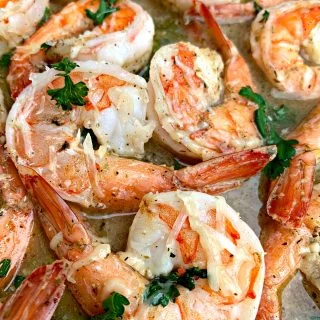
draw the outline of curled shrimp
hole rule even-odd
[[[311,111],[300,125],[288,135],[288,139],[294,139],[298,141],[297,149],[297,156],[291,161],[290,165],[278,179],[272,183],[271,191],[268,199],[267,206],[268,214],[288,227],[296,228],[301,225],[309,207],[312,194],[314,177],[316,165],[320,155],[319,151],[320,147],[319,141],[320,135],[320,104]]]
[[[258,65],[275,88],[272,93],[276,98],[295,99],[299,99],[303,100],[320,98],[320,76],[319,72],[320,54],[318,43],[320,28],[320,1],[290,1],[268,9],[268,19],[264,18],[265,13],[264,9],[259,13],[253,23],[250,40],[253,57]]]
[[[304,215],[301,227],[293,229],[285,227],[283,224],[264,216],[261,222],[262,233],[260,239],[266,254],[265,260],[266,266],[266,272],[264,285],[261,302],[258,313],[257,320],[272,320],[281,319],[281,292],[298,270],[302,271],[307,282],[312,284],[319,290],[320,288],[318,268],[320,264],[319,254],[320,242],[319,232],[320,228],[320,197],[320,184],[314,185],[311,201],[306,214]]]
[[[255,107],[246,103],[238,94],[239,89],[246,85],[253,86],[252,80],[247,64],[230,40],[226,38],[206,7],[202,5],[202,11],[213,34],[213,38],[221,52],[223,58],[215,51],[208,49],[201,49],[189,43],[181,42],[163,47],[155,54],[151,62],[149,88],[151,99],[148,108],[149,119],[153,119],[158,123],[155,132],[157,139],[183,159],[208,159],[221,155],[261,146],[262,141],[254,122]]]
[[[226,203],[224,199],[193,192],[172,192],[146,196],[143,200],[138,214],[130,232],[127,252],[114,254],[110,252],[110,246],[106,243],[94,243],[79,215],[72,211],[66,204],[42,178],[26,169],[26,184],[31,188],[34,196],[44,210],[40,215],[41,222],[51,242],[51,246],[60,258],[65,257],[73,263],[72,271],[68,279],[69,288],[86,312],[91,315],[101,313],[102,301],[115,291],[125,296],[130,302],[125,312],[124,319],[161,319],[170,313],[170,319],[209,319],[213,311],[222,319],[254,319],[259,303],[264,277],[264,255],[260,244],[254,233]],[[208,268],[208,279],[198,280],[194,291],[181,289],[180,296],[166,308],[149,306],[143,297],[143,293],[148,280],[129,266],[136,268],[145,275],[141,263],[155,274],[169,273],[174,266],[200,266]],[[152,262],[142,262],[141,256],[150,255]],[[156,265],[157,255],[160,268],[156,271],[151,265]],[[185,262],[184,257],[190,255],[192,250],[192,259]],[[132,245],[140,249],[139,254],[132,250]],[[140,268],[135,262],[135,255],[140,262]],[[200,307],[193,309],[194,303]]]
[[[57,261],[51,265],[42,266],[33,271],[22,283],[15,293],[6,300],[0,309],[0,318],[3,320],[32,320],[36,319],[43,320],[50,320],[61,298],[65,288],[66,269],[65,262]]]
[[[138,71],[148,60],[152,49],[154,30],[154,25],[151,16],[136,3],[129,1],[121,1],[118,6],[119,10],[106,17],[101,25],[94,26],[93,21],[86,16],[86,10],[97,12],[100,0],[80,0],[69,4],[60,12],[52,16],[49,21],[29,38],[22,46],[18,47],[11,61],[8,78],[7,78],[13,98],[17,97],[20,92],[30,83],[29,77],[32,72],[39,72],[48,63],[59,60],[64,57],[69,57],[73,60],[85,61],[90,60],[108,62],[120,65],[131,71]],[[44,43],[48,44],[50,48],[42,48]]]
[[[33,76],[31,85],[24,90],[13,105],[8,117],[6,129],[7,146],[12,158],[17,165],[29,166],[34,169],[50,183],[64,199],[77,203],[83,206],[105,209],[111,211],[136,211],[141,199],[147,193],[174,190],[178,188],[194,189],[215,193],[239,186],[239,182],[257,173],[274,157],[275,151],[274,147],[267,147],[253,150],[249,150],[175,171],[169,168],[122,157],[116,155],[135,157],[143,154],[144,143],[152,136],[153,124],[145,120],[145,113],[147,100],[146,83],[143,78],[129,73],[118,67],[96,62],[79,62],[79,66],[70,74],[74,82],[84,81],[89,89],[85,107],[73,107],[71,111],[65,111],[57,107],[47,94],[47,89],[60,87],[63,83],[58,71],[52,69],[40,74]],[[98,144],[94,150],[93,137]],[[91,130],[92,137],[86,130]],[[238,170],[233,170],[236,163]]]
[[[0,288],[3,289],[9,285],[18,271],[27,248],[31,234],[33,223],[33,206],[26,193],[24,186],[21,181],[18,173],[13,163],[5,152],[2,146],[0,146],[0,197],[1,201],[0,232],[0,262],[3,269],[7,263],[8,270],[0,277]]]
[[[36,30],[37,25],[43,16],[46,8],[49,2],[48,0],[18,0],[14,1],[2,0],[0,3],[0,57],[18,45]]]

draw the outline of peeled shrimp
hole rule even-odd
[[[222,57],[216,51],[208,49],[201,49],[189,43],[180,42],[163,47],[155,54],[151,62],[149,88],[151,99],[148,106],[148,116],[157,122],[155,133],[157,138],[172,151],[185,160],[196,159],[206,160],[221,155],[261,146],[262,141],[254,122],[255,107],[246,103],[238,94],[240,88],[247,85],[254,86],[246,63],[230,40],[226,38],[206,7],[202,6],[203,13],[213,34],[213,37],[222,53]]]
[[[84,107],[73,107],[72,111],[64,111],[51,100],[47,93],[47,89],[61,87],[63,83],[58,71],[51,69],[43,73],[32,76],[32,84],[23,91],[14,104],[8,116],[6,130],[7,146],[12,158],[17,165],[32,167],[51,184],[64,199],[89,207],[105,209],[112,211],[136,211],[142,197],[147,193],[174,190],[178,188],[195,189],[210,193],[215,193],[239,186],[239,182],[257,173],[274,157],[275,151],[274,147],[267,147],[254,150],[249,150],[203,163],[196,166],[174,171],[166,167],[119,157],[110,153],[126,156],[142,156],[144,143],[152,136],[153,123],[144,119],[147,100],[146,83],[143,78],[129,73],[118,67],[95,62],[79,62],[79,67],[70,74],[74,82],[83,81],[87,84],[89,91]],[[97,150],[93,149],[91,134],[81,137],[81,133],[85,128],[90,129],[98,143]],[[236,164],[238,170],[234,170]]]
[[[121,1],[117,6],[119,10],[106,17],[101,25],[94,26],[92,21],[86,15],[86,9],[96,12],[101,0],[80,0],[69,4],[60,12],[52,16],[48,22],[35,33],[21,46],[17,50],[12,58],[7,79],[14,99],[31,82],[29,78],[31,73],[38,72],[44,68],[45,64],[60,60],[65,56],[75,60],[85,61],[89,60],[109,62],[122,66],[130,71],[138,71],[148,60],[152,49],[154,30],[154,25],[151,16],[136,3],[129,1]],[[50,49],[40,47],[45,43],[49,45]]]
[[[288,227],[296,228],[300,226],[307,212],[309,206],[313,188],[313,183],[316,165],[320,156],[320,104],[311,111],[300,125],[288,135],[288,139],[294,139],[298,141],[297,149],[297,156],[291,161],[290,165],[278,179],[271,185],[269,198],[267,204],[268,214]]]
[[[320,291],[319,274],[318,272],[320,263],[319,249],[320,239],[319,235],[320,221],[320,184],[314,186],[309,208],[306,214],[303,218],[303,223],[301,227],[293,229],[289,229],[280,223],[267,217],[263,217],[261,224],[262,232],[261,237],[261,241],[266,254],[265,260],[266,264],[266,273],[261,302],[258,313],[257,320],[272,320],[281,319],[281,292],[293,276],[298,270],[302,271],[305,276],[306,281],[312,284]]]
[[[0,230],[0,260],[1,266],[6,260],[9,264],[9,268],[6,274],[0,278],[0,289],[3,289],[9,285],[18,271],[27,248],[31,234],[33,223],[33,206],[27,195],[24,187],[21,181],[17,171],[14,165],[4,150],[2,146],[0,146],[0,197],[1,201]]]
[[[213,311],[222,319],[254,319],[258,308],[264,277],[264,254],[259,242],[253,232],[226,203],[224,199],[193,192],[172,192],[154,195],[147,195],[143,200],[130,232],[127,252],[116,254],[110,253],[110,247],[106,242],[94,243],[79,215],[75,214],[42,178],[27,171],[25,176],[27,185],[31,188],[35,197],[44,210],[39,216],[51,243],[51,247],[58,255],[72,261],[73,265],[68,278],[70,289],[86,312],[91,315],[101,313],[102,301],[115,291],[127,297],[130,303],[125,312],[124,319],[161,319],[170,313],[170,319],[209,319]],[[196,289],[191,291],[181,289],[181,294],[174,303],[170,303],[166,308],[149,306],[143,300],[143,292],[148,280],[132,269],[130,264],[144,274],[142,267],[147,267],[152,274],[148,276],[170,272],[173,267],[199,266],[208,268],[208,280],[197,280]],[[146,255],[151,258],[150,262],[142,262]],[[137,268],[135,261],[140,261],[140,267]],[[195,304],[200,307],[194,309],[190,306]],[[132,251],[133,244],[137,250]],[[159,268],[152,268],[158,264]],[[186,261],[185,257],[191,258]]]
[[[268,9],[268,19],[262,18],[266,11],[262,10],[258,15],[252,25],[251,37],[250,39],[253,58],[275,88],[272,93],[276,98],[295,99],[299,99],[303,100],[320,98],[320,74],[319,70],[320,58],[319,35],[320,37],[320,1],[307,1],[294,1],[286,2]]]
[[[15,1],[2,0],[0,3],[0,57],[18,45],[35,31],[38,24],[42,17],[49,2],[48,0],[13,0]]]
[[[33,271],[22,283],[15,293],[6,300],[4,304],[0,308],[0,318],[3,320],[32,320],[36,319],[43,320],[50,320],[61,298],[65,288],[65,274],[66,270],[65,263],[61,261],[57,261],[51,265],[42,266]]]

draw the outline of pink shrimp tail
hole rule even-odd
[[[270,216],[284,225],[289,228],[296,228],[300,227],[309,207],[311,199],[313,188],[316,161],[315,156],[312,152],[306,152],[295,157],[292,161],[290,166],[278,180],[272,189],[267,202],[267,211]]]
[[[49,320],[52,316],[64,291],[65,287],[64,283],[66,278],[65,271],[65,263],[61,261],[57,261],[51,265],[40,267],[34,271],[25,279],[17,290],[2,306],[0,312],[0,319],[14,320],[19,319],[32,320],[36,319]]]

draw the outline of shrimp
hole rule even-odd
[[[105,243],[95,244],[80,217],[68,207],[47,182],[27,168],[23,168],[26,172],[26,183],[44,211],[40,213],[40,218],[46,233],[51,241],[50,245],[60,258],[64,257],[71,261],[73,270],[67,279],[69,288],[86,312],[91,315],[101,313],[102,301],[115,291],[125,296],[130,302],[123,319],[164,319],[170,313],[170,319],[209,319],[213,311],[222,319],[254,319],[259,303],[264,277],[264,255],[261,245],[253,232],[226,203],[224,199],[195,192],[185,192],[179,191],[145,196],[131,229],[127,251],[122,253],[110,253],[110,246]],[[149,278],[155,274],[169,273],[174,266],[184,267],[191,266],[208,267],[208,279],[198,280],[194,291],[181,290],[181,295],[166,308],[148,306],[142,295],[149,281],[130,266],[132,266],[144,275],[143,268],[147,267],[152,273],[148,273]],[[142,261],[141,256],[150,255],[151,262]],[[135,252],[131,250],[134,243],[139,250],[135,260]],[[185,262],[184,257],[189,255],[193,250],[192,259]],[[191,308],[195,304],[200,306],[195,309]],[[132,263],[140,259],[140,263]],[[156,262],[158,256],[160,261]]]
[[[2,0],[0,3],[0,57],[18,45],[36,30],[37,25],[43,16],[46,8],[49,2],[48,0],[13,0],[15,1]]]
[[[290,229],[282,224],[263,215],[261,223],[262,230],[261,241],[266,254],[265,260],[266,266],[266,273],[263,292],[258,314],[257,320],[272,320],[281,319],[281,304],[280,300],[282,291],[296,272],[299,270],[303,272],[306,277],[306,281],[311,283],[320,289],[320,285],[318,281],[318,274],[317,267],[320,263],[319,254],[319,245],[320,241],[319,237],[320,217],[320,184],[314,186],[310,205],[306,215],[303,218],[303,224],[300,228]]]
[[[320,31],[320,1],[290,1],[270,8],[266,11],[262,10],[257,16],[252,25],[250,40],[253,58],[274,87],[272,93],[276,98],[295,99],[302,100],[315,99],[320,97],[320,75],[319,71],[320,57],[319,39]],[[265,12],[267,12],[267,19]]]
[[[32,320],[36,319],[43,320],[50,320],[61,298],[65,288],[65,262],[57,261],[51,265],[42,266],[33,271],[22,283],[15,293],[7,299],[0,309],[0,318],[4,320]]]
[[[239,89],[245,85],[254,86],[246,63],[230,40],[224,35],[204,4],[202,10],[219,49],[222,53],[222,57],[215,51],[208,49],[201,49],[189,43],[180,42],[163,47],[155,54],[151,62],[149,88],[151,98],[148,107],[148,116],[157,122],[155,133],[157,139],[184,160],[206,160],[221,155],[257,147],[263,143],[255,124],[254,119],[255,107],[246,103],[238,94]],[[220,97],[224,90],[224,98]]]
[[[319,159],[320,141],[320,104],[311,111],[300,125],[288,135],[288,139],[294,139],[298,141],[297,149],[297,155],[292,161],[289,166],[284,172],[272,185],[269,197],[267,203],[268,214],[289,228],[295,228],[301,225],[309,207],[312,194],[314,177],[316,165]]]
[[[169,168],[126,158],[118,157],[117,155],[132,157],[143,154],[143,145],[152,136],[153,124],[145,119],[147,96],[145,79],[131,74],[118,67],[96,62],[78,62],[79,66],[70,74],[73,81],[83,80],[89,89],[85,107],[73,107],[71,111],[64,111],[51,100],[47,93],[47,89],[60,87],[63,83],[58,71],[51,69],[44,73],[32,76],[32,84],[23,91],[14,104],[8,116],[6,129],[7,147],[17,166],[26,166],[34,169],[51,184],[64,199],[88,207],[104,209],[111,212],[120,211],[136,211],[141,199],[147,192],[157,192],[174,190],[178,188],[195,189],[206,192],[217,193],[239,186],[241,181],[260,171],[274,156],[276,152],[274,147],[265,147],[253,150],[249,150],[175,171]],[[97,143],[96,150],[93,149],[93,137]],[[92,135],[85,135],[88,129]],[[238,170],[233,170],[236,163]]]
[[[31,82],[29,78],[31,73],[38,72],[44,69],[45,64],[59,60],[63,57],[69,57],[73,60],[85,61],[90,60],[108,62],[120,65],[131,71],[137,71],[147,62],[152,50],[154,31],[154,25],[151,16],[136,3],[129,1],[123,1],[117,6],[119,10],[106,17],[101,25],[94,26],[93,21],[86,16],[86,10],[97,11],[100,0],[80,0],[68,4],[62,11],[52,16],[50,20],[27,40],[22,46],[18,47],[12,58],[7,79],[14,99],[18,96],[21,91]],[[47,44],[46,49],[41,45]]]
[[[2,91],[1,89],[0,92],[0,145],[4,145],[5,141],[5,127],[7,116],[7,112]]]
[[[11,282],[18,271],[27,248],[31,234],[33,223],[33,206],[26,193],[26,191],[21,181],[17,171],[14,165],[4,150],[0,145],[0,197],[1,201],[0,230],[0,261],[2,273],[0,279],[0,288],[5,289]]]

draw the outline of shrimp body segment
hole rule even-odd
[[[254,122],[255,107],[249,105],[238,96],[238,92],[242,86],[252,85],[249,69],[235,47],[222,33],[210,14],[206,10],[206,13],[216,41],[223,54],[223,58],[215,51],[208,49],[201,49],[189,43],[182,42],[162,47],[154,56],[151,62],[149,90],[151,98],[148,109],[149,118],[157,120],[156,137],[171,150],[184,159],[200,159],[204,160],[221,155],[261,146],[262,142]]]
[[[9,70],[8,81],[14,99],[30,82],[29,78],[31,73],[38,72],[44,69],[45,64],[60,60],[65,56],[75,60],[85,61],[89,60],[107,62],[119,65],[130,71],[138,71],[148,61],[152,48],[154,32],[154,25],[151,16],[139,5],[130,1],[121,1],[118,6],[119,10],[106,17],[102,25],[94,26],[92,21],[86,15],[86,10],[97,11],[100,0],[82,0],[68,4],[61,12],[52,16],[48,22],[35,33],[21,46],[17,50],[12,58]],[[42,48],[43,43],[49,44],[50,48]]]
[[[264,263],[263,252],[258,240],[251,229],[239,219],[238,215],[226,204],[224,199],[193,192],[172,192],[154,195],[149,194],[144,198],[140,209],[131,229],[127,252],[114,254],[110,252],[110,246],[102,239],[95,241],[79,214],[70,210],[66,203],[58,196],[48,183],[29,169],[24,168],[26,172],[26,182],[44,211],[40,213],[40,219],[51,242],[51,247],[59,257],[65,257],[72,263],[71,270],[67,277],[69,287],[85,311],[92,315],[102,313],[102,302],[114,291],[126,296],[130,302],[125,311],[124,319],[166,319],[170,314],[170,319],[209,319],[213,311],[222,319],[254,319],[259,303],[264,275]],[[168,253],[166,240],[172,253],[176,252],[175,267],[200,266],[209,270],[209,279],[197,280],[195,289],[191,291],[179,288],[181,295],[166,307],[154,307],[144,301],[143,293],[149,281],[130,266],[136,268],[145,275],[134,261],[140,260],[140,267],[144,263],[130,247],[136,242],[136,247],[146,248],[146,252],[154,262],[157,255],[163,261]],[[197,213],[184,220],[183,216],[190,211],[184,211],[184,206]],[[167,273],[173,268],[172,264],[170,268],[159,268],[154,274]],[[185,262],[184,257],[190,255],[191,251],[197,252],[190,261]],[[208,232],[214,234],[209,236],[210,242],[203,241]],[[225,213],[220,217],[213,211],[220,210]],[[213,240],[221,232],[225,234],[222,238]],[[140,236],[145,226],[145,235]],[[218,276],[226,276],[225,281]],[[149,223],[143,226],[138,222]],[[158,226],[162,227],[158,230],[153,228]],[[194,309],[191,305],[199,305]],[[215,286],[221,287],[221,292]],[[228,250],[236,255],[232,256]],[[134,231],[138,232],[133,236]],[[204,206],[199,205],[204,202]]]
[[[0,2],[0,57],[18,45],[36,30],[37,25],[43,16],[46,8],[49,2],[48,0],[26,0],[10,1],[4,0]]]
[[[188,303],[194,304],[203,294],[203,300],[209,299],[216,310],[221,319],[255,319],[260,300],[264,277],[264,253],[259,241],[253,231],[241,220],[239,216],[226,202],[223,197],[216,197],[193,191],[178,191],[172,192],[146,195],[143,199],[138,212],[131,227],[128,240],[127,249],[122,255],[126,262],[145,276],[150,277],[162,274],[166,274],[179,267],[188,268],[194,266],[207,269],[208,279],[201,283],[196,290],[189,293],[189,298],[183,295],[177,298],[177,303],[182,309],[187,307]],[[193,310],[196,319],[206,319],[200,311]],[[206,297],[205,290],[210,296]],[[190,310],[186,312],[191,315]]]
[[[5,152],[2,146],[0,146],[0,187],[1,211],[0,222],[0,262],[4,262],[5,258],[10,261],[10,265],[8,271],[4,276],[0,278],[0,289],[5,289],[11,282],[18,271],[21,264],[29,242],[33,225],[33,206],[27,195],[25,188],[13,163]]]
[[[250,40],[253,57],[268,79],[272,83],[275,88],[272,92],[275,97],[289,99],[299,99],[303,100],[320,98],[320,73],[319,69],[320,59],[320,49],[319,45],[320,29],[320,1],[292,1],[286,2],[268,9],[269,15],[265,22],[263,18],[264,10],[259,13],[252,25],[251,35]]]
[[[267,205],[268,214],[272,217],[290,228],[295,228],[300,227],[307,212],[310,204],[313,188],[316,165],[319,161],[320,153],[320,104],[311,111],[299,126],[288,135],[288,139],[294,139],[298,141],[297,151],[297,155],[291,162],[290,167],[286,169],[282,175],[273,183],[268,200]]]
[[[248,150],[232,155],[175,171],[167,167],[116,156],[141,157],[144,151],[144,144],[151,137],[154,126],[153,122],[145,119],[148,98],[146,89],[147,85],[143,78],[129,73],[117,66],[94,62],[79,62],[79,67],[70,74],[74,82],[84,81],[89,89],[85,107],[75,107],[70,111],[64,111],[47,95],[47,89],[63,86],[63,79],[56,75],[60,72],[52,69],[41,74],[33,75],[33,83],[21,93],[9,113],[6,127],[7,147],[16,164],[33,168],[51,184],[63,198],[86,207],[92,207],[116,211],[135,211],[144,195],[149,192],[158,192],[174,190],[178,188],[196,189],[211,193],[215,193],[239,186],[239,181],[248,178],[261,170],[275,155],[275,147],[268,147],[252,150]],[[98,145],[93,145],[94,138]]]
[[[33,271],[22,283],[15,293],[7,299],[0,309],[0,318],[4,320],[32,320],[37,319],[46,320],[50,320],[61,298],[65,288],[66,270],[65,262],[57,261],[51,265],[42,266]]]

